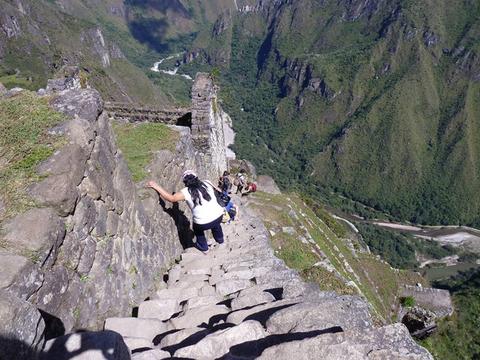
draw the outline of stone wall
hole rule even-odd
[[[405,286],[401,291],[401,297],[414,297],[416,305],[433,312],[438,318],[449,316],[453,314],[454,309],[451,297],[449,291],[435,288],[426,288],[415,286]]]
[[[38,170],[43,179],[28,190],[39,206],[13,218],[3,226],[2,240],[6,245],[0,250],[0,304],[11,303],[10,311],[0,312],[0,337],[14,337],[29,344],[43,344],[43,334],[48,338],[76,329],[101,329],[105,317],[131,315],[132,308],[154,291],[154,286],[182,250],[182,242],[188,241],[188,219],[181,208],[159,203],[158,195],[152,190],[137,189],[121,153],[117,148],[110,123],[103,109],[103,102],[96,90],[68,89],[54,95],[52,106],[68,115],[70,119],[51,131],[66,135],[66,144],[49,159],[40,165]],[[157,154],[150,169],[153,176],[170,191],[180,188],[180,176],[185,169],[194,167],[194,152],[189,129],[183,128],[176,152],[162,151]],[[20,330],[13,315],[18,311],[32,319],[38,317],[39,321]],[[8,297],[14,297],[19,305],[18,310]],[[39,317],[35,307],[41,310],[43,320]]]
[[[200,177],[213,180],[218,178],[223,171],[227,169],[227,165],[224,134],[223,129],[225,114],[217,100],[217,90],[212,79],[208,74],[202,73],[198,73],[192,88],[192,136],[193,142],[196,152],[197,170]]]

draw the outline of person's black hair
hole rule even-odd
[[[200,193],[205,201],[210,201],[211,197],[207,190],[207,186],[196,176],[190,174],[184,177],[183,181],[189,192],[192,198],[194,206],[198,205],[202,205]]]
[[[228,176],[229,174],[229,172],[228,171],[224,171],[223,176]]]

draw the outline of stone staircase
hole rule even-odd
[[[188,249],[181,255],[181,260],[170,269],[167,281],[161,284],[161,289],[138,306],[138,317],[126,318],[108,318],[105,323],[105,329],[119,333],[132,353],[133,360],[153,360],[170,358],[193,359],[348,359],[432,359],[430,354],[414,342],[403,325],[397,324],[376,328],[372,323],[368,305],[363,299],[355,296],[341,296],[334,293],[320,291],[313,285],[304,283],[296,272],[286,267],[282,261],[275,257],[269,245],[268,234],[260,220],[244,212],[240,219],[224,226],[226,238],[225,244],[212,246],[208,253],[204,254],[193,248]]]

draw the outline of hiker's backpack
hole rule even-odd
[[[232,186],[230,179],[229,180],[228,176],[224,176],[222,180],[222,191],[226,192],[230,190]]]
[[[251,183],[249,188],[249,192],[255,192],[257,191],[257,187],[255,183]]]

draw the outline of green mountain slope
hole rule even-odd
[[[163,104],[167,102],[167,98],[158,87],[154,86],[140,67],[130,60],[151,55],[149,48],[141,44],[132,37],[124,15],[125,9],[122,0],[110,0],[102,2],[90,0],[55,1],[39,0],[23,0],[13,1],[1,0],[0,30],[0,81],[8,87],[20,86],[35,90],[46,85],[46,81],[65,64],[78,65],[82,67],[90,83],[101,91],[105,99]]]
[[[480,225],[479,115],[480,109],[480,3],[473,1],[316,1],[309,0],[286,2],[263,2],[257,11],[236,14],[220,33],[210,30],[209,42],[205,33],[195,43],[207,52],[202,60],[213,66],[223,66],[226,107],[237,121],[237,150],[239,154],[255,161],[262,171],[272,173],[282,185],[306,187],[326,193],[333,190],[401,219],[422,223],[456,223]]]

